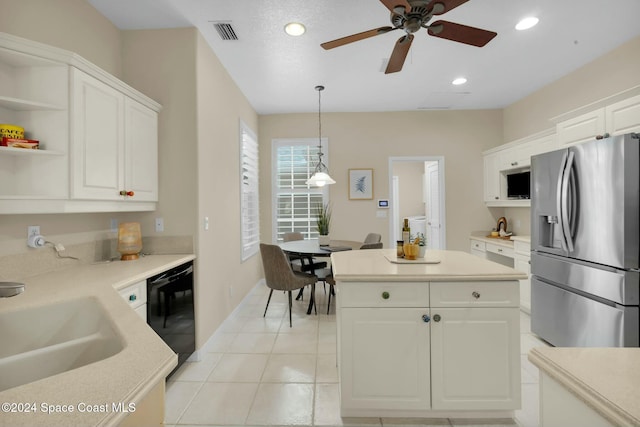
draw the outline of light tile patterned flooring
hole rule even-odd
[[[538,427],[538,369],[527,360],[526,353],[533,347],[546,344],[531,334],[529,316],[521,312],[522,409],[517,411],[515,420],[412,419],[362,418],[340,418],[339,413],[338,378],[336,364],[336,332],[335,309],[333,298],[330,314],[326,315],[327,305],[326,296],[322,285],[318,284],[316,292],[318,314],[306,315],[309,293],[305,290],[305,301],[293,301],[293,328],[289,327],[286,293],[274,292],[266,317],[262,317],[269,290],[264,286],[256,287],[221,327],[208,347],[201,352],[201,361],[187,362],[167,382],[165,424],[169,426],[232,426],[238,425],[367,426],[505,426]]]

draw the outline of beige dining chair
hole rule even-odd
[[[279,246],[275,245],[261,243],[260,248],[266,283],[270,290],[268,299],[263,317],[265,317],[273,291],[276,290],[287,292],[288,294],[289,313],[290,327],[292,327],[292,290],[301,289],[310,284],[313,288],[318,279],[316,275],[300,272],[293,271],[285,254]]]
[[[366,244],[372,243],[376,243],[381,242],[381,235],[377,233],[369,233],[366,237],[363,243]]]
[[[329,314],[331,302],[331,296],[335,294],[335,287],[336,283],[331,269],[327,275],[323,277],[319,276],[319,280],[322,280],[330,285],[329,293],[328,295],[327,314]],[[378,242],[376,243],[366,243],[360,246],[360,250],[373,249],[383,249],[383,242]]]
[[[383,247],[383,243],[381,242],[378,242],[374,243],[365,243],[360,246],[360,249],[382,249]]]

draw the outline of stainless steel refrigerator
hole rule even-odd
[[[639,305],[640,301],[640,212],[639,134],[628,134],[592,141],[532,157],[531,166],[531,272],[531,327],[533,332],[555,346],[588,347],[638,347],[640,339]]]

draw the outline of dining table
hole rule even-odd
[[[358,241],[340,240],[331,240],[328,246],[320,245],[318,239],[305,239],[279,243],[280,248],[287,254],[307,259],[310,266],[313,266],[313,258],[318,257],[328,257],[334,252],[360,249],[363,243]],[[312,285],[310,300],[307,314],[311,314],[313,308],[315,303],[315,284]],[[315,274],[314,268],[311,268],[308,273]]]

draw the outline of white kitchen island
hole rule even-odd
[[[520,407],[519,280],[526,276],[511,268],[457,251],[428,251],[425,260],[438,263],[427,264],[420,260],[409,263],[396,263],[395,249],[336,252],[331,257],[336,284],[337,303],[338,361],[342,416],[457,418],[492,418],[513,417],[513,411]]]

